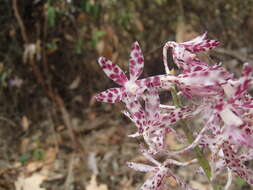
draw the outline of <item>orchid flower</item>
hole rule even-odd
[[[231,171],[235,173],[242,178],[246,180],[249,184],[253,185],[253,171],[249,169],[248,170],[244,164],[245,161],[252,160],[252,149],[250,149],[251,151],[250,155],[249,152],[243,154],[239,154],[238,150],[238,145],[234,144],[227,140],[223,140],[217,143],[217,139],[209,140],[211,139],[206,139],[209,145],[210,150],[214,150],[212,147],[213,144],[216,148],[215,150],[217,151],[216,156],[212,155],[211,163],[212,169],[212,181],[216,178],[218,174],[227,169],[228,175],[227,185],[226,190],[230,184],[232,179],[231,172]],[[219,147],[218,152],[217,149],[218,145]]]
[[[216,66],[211,66],[204,69],[192,72],[184,73],[177,75],[179,76],[168,75],[164,77],[163,76],[162,83],[168,83],[166,82],[172,83],[172,82],[176,83],[178,87],[179,87],[183,94],[190,98],[194,96],[208,97],[209,96],[222,95],[224,92],[222,85],[226,84],[228,79],[232,79],[233,75],[227,72],[219,65],[214,65]]]
[[[170,74],[170,73],[167,62],[167,50],[172,47],[172,54],[174,62],[178,67],[179,68],[183,69],[184,72],[187,72],[196,70],[200,70],[207,67],[209,65],[208,64],[199,60],[194,53],[198,52],[207,51],[219,45],[219,42],[215,40],[205,40],[207,33],[205,33],[201,36],[199,36],[189,41],[181,43],[174,42],[172,41],[166,42],[166,43],[163,48],[163,60],[166,72],[166,74]]]
[[[149,87],[160,87],[160,77],[158,76],[146,78],[147,79],[137,80],[143,71],[144,65],[144,58],[140,47],[137,41],[132,46],[129,63],[129,67],[130,79],[128,79],[124,72],[120,68],[120,67],[113,63],[109,60],[104,57],[100,57],[98,61],[99,64],[107,76],[122,87],[117,88],[111,88],[107,90],[96,95],[96,99],[99,101],[110,103],[120,102],[124,96],[128,95],[133,96],[139,96]]]
[[[221,64],[210,66],[196,57],[195,53],[200,52],[207,51],[217,46],[219,42],[215,40],[206,40],[206,33],[187,42],[179,43],[168,41],[163,48],[163,57],[166,74],[138,80],[143,71],[144,63],[144,59],[140,47],[137,42],[134,43],[130,54],[129,67],[130,78],[128,79],[125,74],[119,67],[102,56],[98,62],[108,77],[122,87],[116,88],[111,88],[101,93],[96,96],[97,100],[105,102],[112,103],[123,101],[128,109],[122,112],[134,123],[137,128],[137,132],[128,137],[135,137],[142,136],[148,148],[140,147],[143,154],[153,165],[142,164],[129,162],[128,166],[138,171],[152,173],[152,176],[142,185],[141,190],[162,190],[165,185],[165,177],[173,177],[182,189],[191,189],[180,179],[171,172],[171,165],[186,166],[197,161],[196,160],[184,163],[171,159],[171,157],[178,154],[187,153],[197,146],[210,149],[211,155],[210,160],[211,170],[211,181],[221,172],[227,171],[228,176],[225,190],[229,190],[228,189],[232,181],[232,172],[245,179],[248,183],[253,185],[253,171],[245,167],[244,162],[253,159],[253,98],[248,92],[253,80],[252,68],[246,63],[243,67],[242,76],[238,79],[221,67]],[[172,126],[181,119],[191,118],[198,115],[198,121],[191,131],[195,140],[189,145],[179,150],[167,150],[165,140],[167,133],[173,133],[177,138],[181,138],[176,130]],[[174,105],[161,105],[158,90],[161,89],[167,90],[174,87],[176,83],[180,93],[184,95],[190,102],[189,106],[178,108]],[[172,48],[172,54],[174,62],[183,73],[174,76],[170,71],[167,64],[167,52],[168,48]],[[155,155],[160,153],[168,158],[163,162],[159,162],[150,155]]]
[[[234,102],[239,99],[244,98],[246,94],[247,96],[247,91],[250,86],[250,84],[252,80],[252,68],[248,63],[244,63],[242,71],[243,69],[242,75],[243,76],[238,79],[230,79],[223,87],[225,93],[230,102]]]
[[[151,166],[151,165],[129,162],[127,163],[128,167],[129,167],[137,171],[146,172],[150,172],[154,174],[149,178],[146,181],[141,187],[140,190],[161,190],[164,188],[165,182],[165,178],[170,176],[175,179],[175,180],[182,189],[187,190],[195,190],[187,186],[187,184],[175,175],[173,173],[170,169],[172,165],[181,166],[187,166],[197,162],[197,160],[195,159],[184,163],[176,161],[177,160],[168,159],[163,162],[165,163],[161,163],[154,159],[151,155],[147,154],[142,154],[151,162],[156,166]]]
[[[171,110],[167,113],[161,113],[160,108],[160,101],[158,93],[156,90],[150,90],[144,95],[145,105],[145,110],[141,105],[139,101],[132,98],[128,98],[125,102],[129,112],[125,111],[124,114],[128,117],[134,122],[138,129],[138,133],[130,136],[131,137],[142,136],[149,147],[149,153],[154,154],[161,152],[166,152],[164,148],[165,148],[165,135],[171,132],[176,134],[175,130],[169,126],[174,124],[181,119],[191,117],[191,109],[188,107],[183,107],[185,108]]]
[[[228,167],[239,176],[244,179],[250,184],[253,185],[253,171],[249,169],[247,169],[242,160],[238,159],[240,158],[236,152],[233,148],[232,144],[231,144],[227,141],[226,140],[223,144],[224,157],[226,162],[227,167]]]

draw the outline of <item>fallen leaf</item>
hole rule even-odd
[[[96,48],[99,55],[102,55],[105,47],[105,42],[101,40],[101,41],[98,42]]]
[[[30,139],[28,138],[23,138],[20,144],[20,149],[21,153],[24,153],[28,151],[29,147]]]
[[[26,116],[23,116],[21,120],[21,125],[24,131],[26,131],[29,127],[30,126],[30,122]]]
[[[86,186],[86,190],[108,190],[108,188],[106,184],[102,184],[98,185],[96,179],[96,175],[93,174],[91,178],[90,183]]]
[[[51,169],[51,167],[52,169],[55,163],[56,158],[58,153],[58,149],[56,148],[50,147],[47,151],[45,155],[44,162],[44,166],[43,168],[47,170]]]
[[[19,177],[15,183],[16,190],[46,190],[45,188],[41,188],[40,186],[42,183],[47,177],[45,175],[39,174],[33,174],[32,176],[28,177],[24,177],[23,175],[19,176]]]
[[[72,82],[69,86],[69,89],[73,90],[77,88],[78,88],[79,84],[80,84],[81,80],[80,76],[77,76]]]
[[[27,174],[31,174],[33,172],[42,168],[44,164],[43,163],[43,162],[38,161],[35,161],[28,163],[26,167],[26,172]]]

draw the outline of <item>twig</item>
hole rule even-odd
[[[12,3],[12,5],[15,17],[16,17],[18,24],[20,28],[22,37],[26,45],[27,43],[28,45],[28,37],[27,35],[25,26],[19,13],[17,4],[17,0],[13,0]]]
[[[58,151],[59,149],[59,145],[57,137],[57,133],[54,126],[53,117],[52,119],[53,112],[52,114],[52,109],[49,110],[51,111],[47,113],[48,117],[48,119],[50,123],[49,125],[52,126],[49,128],[51,128],[53,136],[54,136],[54,142],[55,146],[57,149]]]
[[[0,116],[0,120],[4,121],[10,124],[11,126],[15,127],[18,125],[11,120],[2,116]]]
[[[75,136],[71,121],[70,116],[66,108],[63,100],[57,92],[58,91],[54,90],[49,80],[45,80],[43,75],[40,70],[37,63],[36,65],[34,59],[30,59],[29,62],[32,68],[32,70],[38,82],[44,89],[46,94],[49,98],[59,109],[61,113],[63,121],[66,126],[68,130],[74,147],[78,149],[78,145],[82,145],[79,143],[77,138],[75,138]],[[18,11],[17,2],[17,0],[13,0],[13,11],[18,23],[21,30],[21,34],[23,39],[25,43],[25,46],[29,42],[25,27],[23,23],[22,19]],[[43,66],[46,73],[48,75],[49,71],[47,64],[47,58],[46,54],[45,47],[43,47]],[[47,26],[45,23],[44,30],[44,37],[43,35],[44,41],[46,38],[47,30]]]
[[[74,177],[73,172],[74,166],[75,154],[72,154],[69,162],[68,168],[68,172],[64,185],[64,190],[69,190],[71,189],[71,185],[74,180]]]
[[[243,55],[242,54],[237,52],[237,51],[230,50],[222,48],[217,48],[213,49],[213,51],[220,54],[224,54],[235,58],[242,62],[247,62],[250,60],[248,59],[247,58],[247,57]]]
[[[43,80],[45,88],[45,90],[50,99],[56,104],[59,109],[61,113],[62,119],[64,123],[67,128],[72,142],[74,146],[77,150],[78,146],[82,149],[83,149],[82,145],[81,145],[75,135],[75,133],[73,129],[70,115],[65,105],[63,100],[56,90],[54,90],[51,84],[51,80],[50,79],[48,80]],[[49,69],[47,59],[45,43],[43,43],[42,48],[42,59],[44,74],[45,76],[49,75]],[[47,24],[47,18],[45,18],[45,20],[43,30],[43,41],[46,41],[48,25]]]
[[[109,121],[108,120],[107,118],[111,118],[108,116],[106,116],[101,117],[96,118],[96,120],[92,121],[87,121],[82,125],[84,126],[86,126],[79,129],[76,129],[76,132],[79,134],[85,134],[83,135],[89,134],[93,131],[102,129],[103,128],[108,125],[105,124]]]

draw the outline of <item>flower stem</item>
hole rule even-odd
[[[201,150],[197,145],[194,149],[195,154],[198,160],[199,164],[203,169],[205,173],[209,180],[210,182],[211,180],[211,168],[208,161],[205,157],[205,156]],[[189,143],[192,143],[194,140],[194,138],[190,129],[187,124],[187,121],[183,119],[180,122],[181,125],[184,126],[183,129],[187,137]],[[182,104],[179,96],[177,95],[176,86],[171,90],[171,92],[173,101],[175,106],[180,108],[181,106],[182,108]],[[218,189],[213,185],[213,188],[216,190]]]

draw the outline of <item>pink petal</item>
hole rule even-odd
[[[249,64],[245,63],[247,64],[244,64],[243,69],[243,77],[240,77],[242,78],[238,80],[239,84],[235,89],[236,90],[235,92],[235,96],[239,97],[240,96],[241,96],[246,93],[247,93],[247,91],[250,86],[252,79],[251,77],[252,73],[252,69],[249,65]]]
[[[248,77],[252,76],[252,67],[248,64],[250,63],[245,63],[243,66],[243,75],[244,77]]]
[[[251,126],[248,126],[244,124],[240,126],[233,125],[227,126],[225,126],[224,135],[225,136],[230,140],[230,142],[250,148],[253,148],[253,129],[252,131]]]
[[[127,96],[122,100],[125,102],[126,106],[128,109],[130,113],[131,114],[126,114],[126,116],[129,116],[132,121],[134,121],[135,124],[138,128],[140,133],[144,132],[143,131],[143,128],[146,122],[145,121],[145,113],[139,101],[133,96]]]
[[[196,71],[188,73],[180,74],[175,81],[181,89],[183,93],[190,97],[193,96],[213,96],[223,94],[223,90],[222,85],[226,83],[227,81],[233,77],[233,75],[227,72],[223,69],[218,66],[220,65],[216,65],[211,67],[210,67],[203,70]]]
[[[162,80],[165,76],[166,75],[159,75],[155,76],[149,77],[143,79],[137,80],[136,83],[139,87],[143,89],[143,91],[149,88],[160,88],[164,87],[161,85],[163,85]],[[166,87],[168,87],[172,85],[170,84],[172,83],[168,82]]]
[[[108,77],[115,82],[120,85],[123,86],[128,80],[125,74],[120,68],[120,67],[115,64],[114,65],[111,61],[104,57],[100,57],[98,61],[98,62],[100,66]]]
[[[182,45],[187,49],[192,52],[196,52],[207,51],[214,48],[215,47],[219,45],[219,42],[216,40],[205,40],[206,36],[207,33],[205,33],[201,36],[199,36],[192,40],[187,42],[181,43],[181,45]]]
[[[155,167],[149,165],[137,163],[131,162],[127,162],[127,166],[137,171],[144,172],[146,172],[155,171]]]
[[[146,181],[142,186],[140,189],[141,190],[162,190],[164,187],[165,182],[164,178],[166,177],[168,172],[168,168],[162,167],[160,167],[158,172],[153,175],[153,176],[146,180]]]
[[[169,113],[163,114],[161,119],[162,123],[169,125],[173,124],[179,121],[179,120],[188,118],[192,116],[191,111],[192,113],[192,108],[190,107],[186,107],[182,108],[173,110],[172,109]]]
[[[172,47],[172,54],[174,62],[178,67],[182,69],[186,72],[192,71],[192,68],[196,66],[199,67],[208,67],[208,64],[199,60],[194,53],[195,52],[207,51],[219,45],[219,42],[215,40],[206,40],[203,38],[207,37],[205,32],[202,36],[197,37],[194,39],[186,42],[180,43],[178,43],[170,41],[166,43],[163,49],[163,60],[165,67],[166,73],[169,74],[169,69],[167,63],[167,50]]]
[[[160,100],[159,95],[157,91],[153,89],[150,89],[145,96],[145,108],[147,116],[149,120],[159,120],[160,118],[160,108],[159,110]]]
[[[226,163],[229,168],[239,176],[244,179],[250,184],[253,185],[253,171],[249,169],[248,170],[244,164],[243,164],[241,160],[239,160],[239,156],[237,154],[233,149],[230,143],[226,141],[223,145],[223,150]]]
[[[196,190],[198,189],[194,189],[188,186],[185,182],[186,181],[181,180],[180,178],[175,175],[172,175],[172,176],[176,181],[180,187],[184,190]]]
[[[144,131],[143,136],[146,143],[148,144],[149,148],[148,153],[151,154],[155,154],[159,152],[163,152],[164,151],[165,143],[165,139],[166,129],[164,128],[160,128],[162,129],[155,129],[152,131]]]
[[[219,113],[219,114],[223,121],[227,126],[237,126],[237,127],[243,124],[243,122],[241,118],[233,112],[233,111],[229,106],[229,105],[225,106]]]
[[[251,160],[253,160],[253,150],[251,149],[249,150],[245,153],[243,153],[242,156],[241,154],[239,159],[243,162]]]
[[[107,90],[100,93],[96,95],[96,100],[98,101],[110,103],[115,103],[121,101],[122,97],[125,95],[125,91],[124,88],[111,88]]]
[[[202,43],[206,37],[207,36],[207,32],[206,32],[200,36],[198,36],[191,40],[181,43],[179,43],[187,46],[192,46],[196,44]]]
[[[140,76],[143,71],[144,65],[144,58],[140,47],[138,43],[139,42],[134,42],[136,43],[133,43],[130,55],[129,65],[130,79],[134,81]]]

